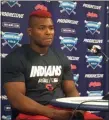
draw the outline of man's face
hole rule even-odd
[[[51,45],[54,37],[54,26],[51,18],[40,18],[34,17],[33,19],[32,17],[31,27],[29,28],[28,29],[29,32],[28,32],[33,43],[41,47],[46,47]]]

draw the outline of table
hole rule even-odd
[[[102,100],[102,97],[104,96],[100,96],[96,97],[96,96],[91,97],[85,96],[83,97],[69,97],[63,98],[53,99],[50,104],[58,107],[65,108],[78,109],[82,110],[95,111],[109,111],[109,100]]]

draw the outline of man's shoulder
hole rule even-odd
[[[64,64],[69,62],[67,57],[62,50],[52,47],[51,48],[51,49],[54,53],[61,61],[61,62],[65,63]]]
[[[26,50],[26,46],[25,45],[21,45],[23,46],[16,48],[12,51],[6,56],[7,60],[9,58],[14,58],[18,59],[25,55]]]
[[[58,49],[54,47],[50,47],[51,51],[57,55],[60,56],[65,56],[62,50]]]

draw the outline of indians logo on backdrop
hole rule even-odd
[[[101,87],[102,83],[101,85],[101,82],[93,81],[95,82],[90,82],[89,85],[89,87]]]
[[[19,7],[21,7],[21,4],[17,3],[19,2],[15,0],[3,0],[2,3],[3,4],[7,4],[11,7],[15,6],[16,5]]]
[[[77,13],[73,10],[76,9],[77,3],[78,2],[74,2],[68,1],[70,2],[64,1],[59,1],[60,5],[58,6],[62,8],[62,10],[60,10],[61,13],[66,12],[69,16],[71,13],[75,14]]]
[[[98,14],[97,14],[93,12],[88,12],[87,15],[88,19],[89,17],[92,18],[98,18]]]
[[[101,34],[99,33],[101,32],[97,29],[99,29],[101,25],[101,22],[87,21],[86,20],[84,21],[86,25],[84,26],[87,28],[86,33],[90,32],[93,36],[95,33]]]
[[[71,69],[72,70],[76,70],[77,68],[77,66],[73,64],[70,65]]]
[[[74,50],[72,49],[77,50],[77,48],[75,47],[77,43],[78,39],[77,37],[61,37],[60,35],[59,39],[61,40],[60,44],[63,46],[61,48],[62,50],[66,48],[67,49],[70,51]]]
[[[1,44],[3,45],[1,46],[5,46],[8,45],[12,48],[14,48],[17,44],[20,48],[21,46],[21,44],[19,43],[21,40],[23,36],[23,33],[7,32],[3,32],[1,33],[2,35],[2,40],[3,38],[5,42]]]
[[[94,69],[98,66],[100,68],[101,68],[103,67],[99,64],[102,62],[103,56],[87,56],[86,54],[85,58],[86,56],[86,62],[88,63],[87,68],[90,67]]]

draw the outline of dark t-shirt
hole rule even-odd
[[[68,61],[66,56],[61,52],[58,51],[53,48],[49,48],[48,52],[46,55],[42,55],[36,52],[29,47],[29,45],[23,45],[22,47],[18,48],[12,52],[5,58],[3,68],[3,72],[2,77],[3,75],[3,80],[5,83],[8,82],[13,82],[17,81],[21,82],[25,82],[26,88],[26,96],[27,96],[40,103],[41,104],[46,105],[47,103],[48,105],[51,100],[52,99],[57,98],[64,97],[63,90],[62,92],[61,86],[62,88],[61,83],[65,80],[72,80],[72,70],[71,72],[69,61]]]

